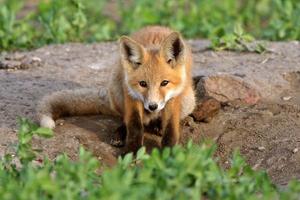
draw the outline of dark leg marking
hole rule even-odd
[[[139,111],[133,111],[133,112],[130,119],[128,124],[127,125],[127,136],[126,143],[127,151],[131,151],[136,152],[143,144],[143,140],[144,128],[142,122],[142,120],[138,112]]]
[[[172,123],[173,122],[169,122],[166,127],[165,132],[162,139],[162,147],[164,147],[169,146],[169,147],[173,146],[178,143],[180,133],[179,135],[178,131],[177,133],[174,126]]]
[[[121,147],[125,146],[127,133],[126,126],[124,123],[119,127],[118,127],[114,133],[110,142],[110,144],[116,147]]]
[[[161,134],[162,128],[162,123],[161,119],[157,119],[152,121],[146,126],[145,127],[145,132],[147,132],[160,136],[162,136],[162,132]]]

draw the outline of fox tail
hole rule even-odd
[[[37,118],[41,126],[53,129],[55,126],[55,120],[60,117],[64,116],[73,115],[103,114],[114,115],[118,114],[110,108],[110,104],[109,100],[108,91],[104,89],[100,90],[94,89],[78,89],[76,90],[65,90],[59,91],[44,97],[42,99],[38,104],[37,109]]]

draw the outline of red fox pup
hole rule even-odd
[[[120,64],[113,67],[111,75],[111,81],[107,89],[101,89],[100,92],[95,89],[90,89],[68,90],[57,92],[45,97],[39,104],[37,113],[40,121],[40,125],[45,127],[54,128],[55,126],[54,120],[64,115],[105,114],[122,117],[126,128],[126,146],[128,150],[135,152],[143,145],[144,127],[154,120],[160,119],[162,132],[162,146],[172,146],[178,143],[180,136],[180,120],[187,116],[193,111],[195,104],[195,98],[191,73],[192,58],[191,51],[179,33],[165,27],[155,26],[146,27],[135,33],[130,37],[126,36],[122,36],[119,41],[120,47]]]

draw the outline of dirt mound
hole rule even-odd
[[[198,142],[206,138],[215,140],[218,145],[217,155],[220,159],[221,164],[225,167],[230,166],[230,156],[232,151],[238,147],[253,169],[266,169],[273,181],[278,184],[285,184],[292,178],[300,178],[300,107],[300,46],[297,42],[281,43],[269,43],[268,47],[272,52],[260,55],[251,53],[223,52],[214,52],[207,49],[208,41],[190,41],[194,55],[194,73],[199,99],[208,94],[218,99],[222,104],[210,102],[206,105],[217,109],[221,107],[220,111],[205,112],[205,106],[198,105],[203,110],[192,117],[187,117],[183,122],[183,134],[180,143],[184,143],[191,139]],[[116,43],[103,43],[86,45],[80,44],[52,45],[29,52],[23,52],[16,54],[1,55],[0,60],[0,129],[0,155],[14,151],[14,145],[16,141],[16,116],[24,116],[34,120],[36,103],[45,95],[58,90],[90,87],[95,88],[106,87],[107,77],[111,70],[115,65],[118,51]],[[118,155],[122,154],[123,149],[111,146],[110,142],[115,131],[121,124],[120,120],[105,116],[76,116],[58,120],[54,138],[48,139],[35,139],[34,146],[42,149],[53,160],[60,152],[66,152],[72,159],[76,159],[79,145],[83,145],[90,150],[104,163],[111,166],[115,163]],[[159,146],[160,137],[153,134],[147,133],[145,142],[148,149]],[[216,115],[211,119],[199,117],[202,113]],[[199,122],[194,119],[199,119],[206,122]]]

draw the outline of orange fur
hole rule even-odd
[[[124,69],[125,82],[123,85],[124,94],[126,94],[125,101],[125,112],[124,119],[127,129],[127,147],[131,150],[136,151],[143,143],[143,128],[139,126],[132,129],[131,123],[136,123],[136,120],[140,120],[145,124],[156,118],[161,118],[163,135],[162,146],[171,146],[178,143],[180,136],[180,120],[183,116],[181,115],[182,111],[183,96],[187,96],[191,97],[191,108],[194,104],[194,95],[192,87],[191,68],[192,61],[191,52],[178,33],[174,32],[168,28],[162,27],[147,27],[133,34],[131,38],[125,37],[121,37],[121,61]],[[157,112],[146,112],[149,100],[156,102],[162,102],[163,108]],[[168,99],[169,91],[177,91],[175,96]],[[147,87],[141,87],[138,83],[143,80],[147,85]],[[167,85],[162,87],[160,84],[165,80],[169,81]],[[134,110],[138,110],[138,116],[132,117]],[[178,53],[175,51],[179,51],[178,55],[172,55]],[[140,103],[131,103],[136,101]],[[137,139],[132,141],[133,138]],[[144,104],[144,110],[142,103]]]

